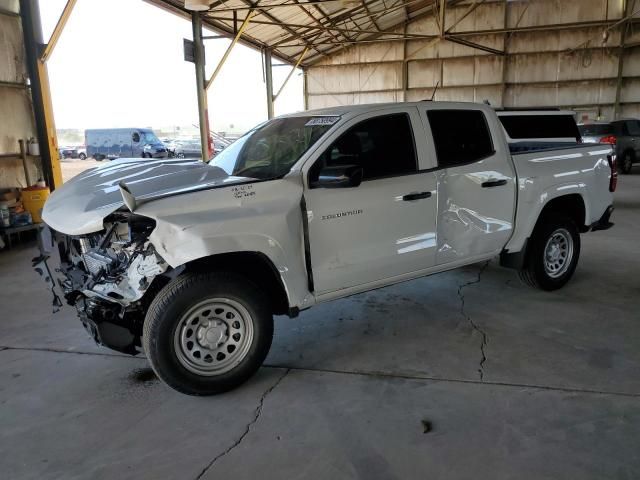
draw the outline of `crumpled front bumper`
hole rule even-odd
[[[105,302],[94,299],[89,299],[85,297],[80,299],[76,302],[76,306],[80,320],[91,338],[98,344],[119,352],[131,355],[137,355],[140,351],[141,346],[140,337],[141,332],[136,331],[134,325],[130,322],[120,318],[118,309],[111,305]]]
[[[65,242],[58,238],[44,223],[38,233],[38,244],[40,255],[32,260],[34,269],[42,278],[53,296],[53,305],[54,313],[58,312],[63,304],[59,291],[61,291],[68,304],[76,307],[78,317],[91,338],[98,344],[116,351],[136,356],[141,350],[141,331],[140,324],[124,314],[124,307],[117,303],[98,298],[89,298],[76,290],[74,283],[69,277],[69,272],[62,268],[54,270],[66,276],[64,280],[60,278],[56,280],[49,265],[57,242]],[[62,257],[63,248],[59,246],[58,249]]]
[[[54,244],[51,230],[43,223],[38,230],[38,247],[40,255],[32,259],[32,265],[37,274],[42,278],[53,296],[52,304],[54,313],[57,313],[63,305],[57,290],[57,286],[48,263]]]

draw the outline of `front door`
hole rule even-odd
[[[424,130],[416,108],[397,107],[392,109],[361,116],[348,122],[328,139],[329,145],[306,173],[310,189],[304,192],[309,222],[309,241],[315,293],[321,294],[365,284],[432,267],[435,262],[437,194],[436,177],[433,172],[418,173],[418,155],[424,151]],[[340,165],[357,165],[363,168],[363,181],[359,186],[344,188],[312,188],[323,168]],[[414,137],[414,131],[421,133]]]
[[[516,202],[516,179],[514,167],[503,136],[502,129],[495,116],[482,107],[457,109],[435,107],[423,112],[431,131],[438,164],[438,231],[437,264],[462,263],[478,258],[498,254],[507,243],[513,232]]]

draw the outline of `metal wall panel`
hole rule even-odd
[[[30,91],[25,84],[27,78],[21,24],[20,18],[12,15],[0,15],[0,154],[14,154],[19,152],[18,139],[27,139],[35,135],[35,128]],[[18,158],[5,158],[0,159],[0,188],[13,187],[27,187],[22,161]],[[39,163],[35,158],[28,158],[27,164],[31,177],[35,179],[42,174]],[[0,0],[0,9],[15,13],[19,12],[19,5],[17,0]]]
[[[623,67],[623,75],[626,77],[634,77],[632,76],[640,77],[640,47],[633,47],[625,51]]]
[[[546,107],[575,108],[583,115],[611,117],[616,101],[618,70],[623,65],[620,95],[620,112],[635,112],[640,104],[640,46],[627,48],[620,64],[621,28],[614,28],[605,35],[603,26],[581,25],[581,22],[615,22],[622,17],[623,0],[582,0],[578,1],[542,0],[516,0],[507,2],[489,2],[481,5],[456,25],[452,32],[470,32],[502,29],[506,27],[548,28],[542,31],[521,31],[506,33],[464,34],[464,39],[508,54],[503,56],[446,40],[417,40],[376,43],[347,48],[307,68],[309,105],[313,107],[340,103],[359,103],[392,99],[412,101],[431,98],[435,85],[440,85],[435,99],[480,102],[487,99],[494,106],[519,107]],[[409,22],[406,29],[409,34],[438,35],[437,23],[433,15]],[[456,23],[467,11],[470,2],[446,9],[446,26]],[[640,45],[640,29],[631,28],[625,41],[626,45]],[[560,24],[567,24],[566,28],[555,28]],[[361,91],[374,96],[357,95]]]
[[[308,76],[307,90],[309,94],[324,93],[340,93],[385,90],[402,88],[402,65],[398,63],[391,63],[387,64],[371,64],[315,67],[312,74]]]
[[[20,19],[12,16],[0,15],[0,82],[23,83],[26,77],[25,68],[24,50],[22,46],[22,33]]]

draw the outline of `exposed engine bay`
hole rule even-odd
[[[127,354],[138,354],[141,346],[142,327],[147,308],[155,295],[165,282],[153,280],[167,271],[168,265],[156,251],[147,239],[155,227],[153,220],[126,212],[116,212],[105,219],[105,231],[81,236],[69,236],[54,232],[61,260],[59,271],[65,278],[58,281],[68,304],[76,307],[79,316],[84,326],[97,343]]]

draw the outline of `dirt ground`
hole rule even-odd
[[[92,159],[81,160],[79,159],[68,159],[64,160],[61,160],[61,166],[63,178],[63,181],[66,182],[80,173],[86,170],[103,164],[103,162],[99,162]]]

